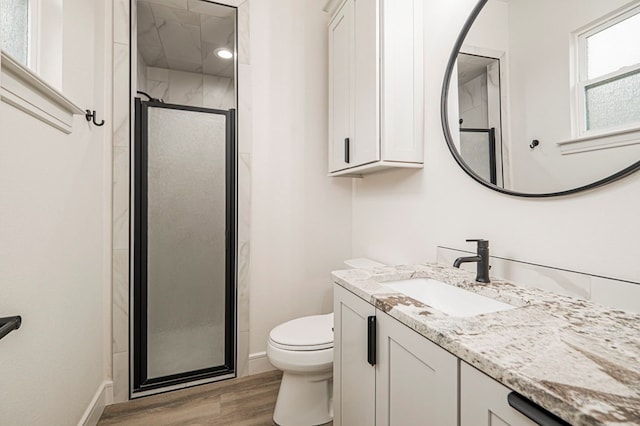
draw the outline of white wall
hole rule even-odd
[[[451,1],[425,2],[425,70],[426,74],[425,133],[425,166],[423,170],[413,171],[399,170],[373,175],[354,181],[353,226],[353,255],[370,257],[388,263],[436,261],[436,245],[474,249],[472,245],[464,242],[465,238],[486,238],[490,240],[492,253],[499,256],[634,281],[640,281],[640,264],[637,260],[637,242],[640,237],[640,228],[637,224],[640,208],[637,195],[640,190],[640,173],[605,187],[573,196],[553,199],[524,199],[505,196],[484,188],[466,175],[456,164],[446,146],[440,123],[440,93],[447,60],[459,29],[475,4],[474,0]]]
[[[329,16],[322,12],[324,0],[261,0],[251,2],[251,40],[253,143],[251,262],[250,353],[265,351],[269,331],[277,324],[299,316],[330,312],[332,308],[331,270],[343,268],[342,261],[351,255],[351,183],[349,179],[327,178],[327,43],[326,30]]]
[[[108,332],[105,328],[105,311],[109,274],[106,228],[109,196],[106,192],[110,167],[104,129],[88,125],[83,116],[76,116],[72,135],[67,135],[0,101],[0,309],[0,316],[22,315],[23,326],[0,341],[0,425],[69,425],[78,423],[105,378],[105,362],[108,356]],[[62,87],[65,95],[81,107],[98,110],[98,120],[107,114],[104,93],[105,63],[104,38],[105,24],[103,1],[64,0],[64,15]]]

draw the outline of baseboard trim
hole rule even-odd
[[[89,405],[85,411],[78,424],[78,426],[96,426],[102,414],[105,407],[113,403],[113,381],[104,381],[100,386],[96,392]]]
[[[267,357],[266,351],[253,353],[249,354],[248,371],[248,375],[253,375],[275,370],[276,368],[272,366]]]

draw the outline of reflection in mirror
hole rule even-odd
[[[458,99],[460,132],[459,137],[459,151],[471,169],[488,182],[502,186],[503,182],[501,146],[500,80],[499,75],[499,59],[460,53],[458,57]]]
[[[471,176],[494,189],[516,195],[533,196],[557,195],[605,183],[629,173],[640,165],[640,50],[640,1],[616,0],[482,0],[483,6],[469,28],[465,28],[450,62],[447,98],[443,98],[443,121],[448,121],[447,140],[456,159]]]

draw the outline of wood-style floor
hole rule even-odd
[[[218,425],[250,426],[267,425],[274,425],[272,418],[281,378],[281,371],[272,371],[266,373],[199,386],[186,389],[138,399],[106,407],[98,426],[117,425],[137,426]]]

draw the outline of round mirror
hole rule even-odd
[[[473,10],[457,40],[449,60],[442,91],[441,110],[443,128],[448,145],[457,162],[469,175],[482,184],[500,192],[523,197],[546,197],[564,195],[596,187],[620,179],[640,168],[640,7],[640,1],[615,0],[481,0]]]

